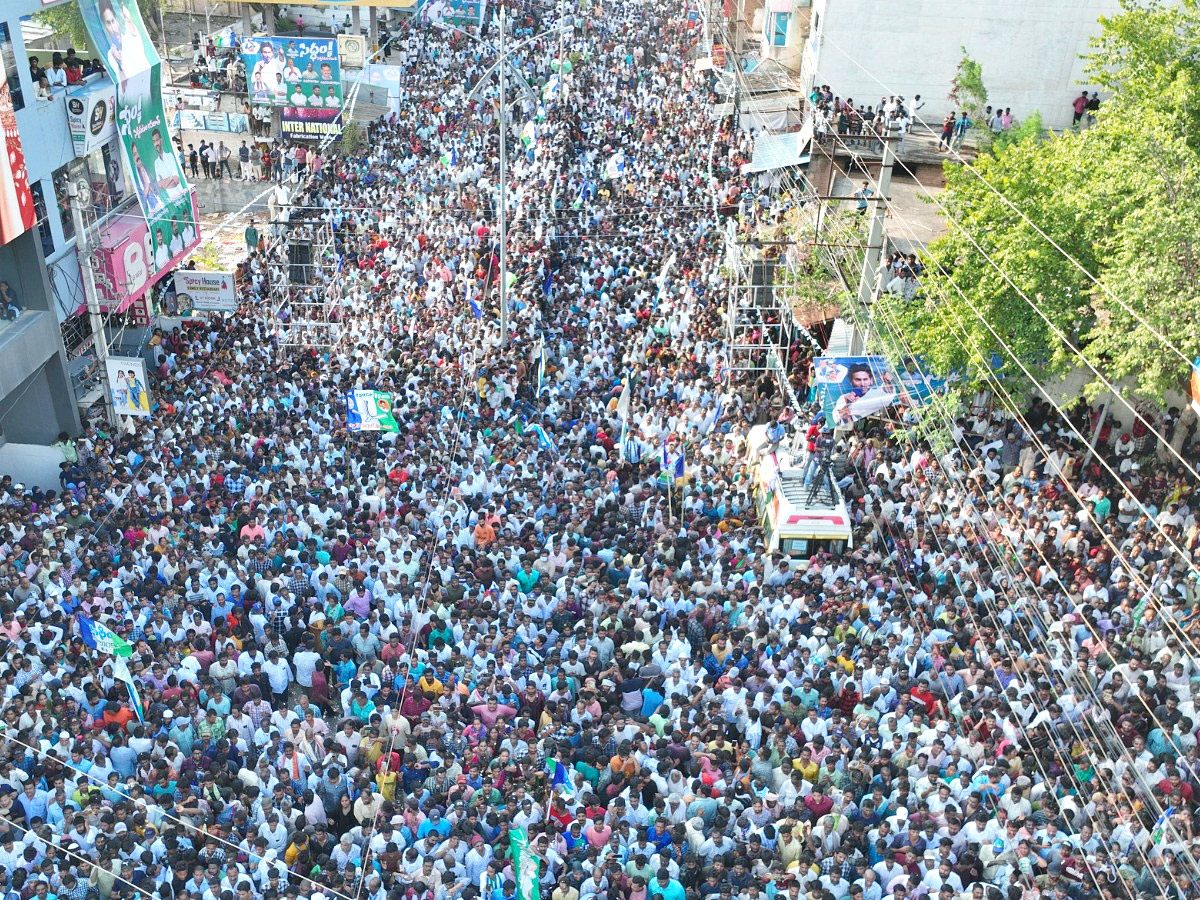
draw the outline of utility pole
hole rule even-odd
[[[879,269],[881,260],[884,236],[884,225],[887,213],[887,201],[895,158],[891,140],[884,138],[883,143],[882,159],[877,183],[879,194],[876,198],[859,282],[857,300],[860,311],[867,309],[876,296],[880,279]],[[864,341],[860,329],[855,328],[852,340],[852,355],[862,352]]]
[[[80,184],[72,181],[67,187],[75,235],[78,260],[83,278],[83,285],[86,305],[93,334],[93,340],[100,376],[107,418],[112,427],[119,429],[120,423],[116,413],[107,368],[108,344],[96,286],[93,260],[89,237],[83,214]]]
[[[508,326],[507,283],[507,217],[506,206],[507,172],[506,151],[507,141],[506,80],[505,46],[507,23],[504,7],[501,6],[498,11],[500,33],[499,40],[499,127],[500,131],[499,162],[499,203],[500,279],[499,288],[501,347],[507,347],[509,339]]]

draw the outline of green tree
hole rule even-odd
[[[957,67],[947,99],[968,113],[973,118],[985,108],[988,97],[988,93],[983,81],[981,64],[970,57],[964,45],[961,49],[963,55]]]
[[[1090,363],[1112,381],[1132,377],[1140,394],[1156,399],[1182,386],[1189,370],[1178,354],[1165,346],[1159,335],[1190,360],[1200,350],[1200,206],[1200,14],[1194,4],[1125,1],[1122,12],[1105,19],[1088,62],[1089,79],[1111,93],[1094,128],[1049,138],[1036,120],[997,142],[968,168],[946,163],[947,190],[939,199],[948,212],[948,233],[927,248],[924,303],[884,297],[881,314],[895,315],[914,345],[938,371],[979,375],[978,360],[996,357],[1013,376],[1009,387],[1026,395],[1033,388],[1017,367],[1017,359],[1044,381]]]
[[[35,12],[34,18],[38,23],[54,30],[55,33],[67,37],[76,48],[82,49],[90,46],[90,38],[77,2],[72,2]],[[147,29],[152,39],[156,41],[161,40],[160,21],[160,0],[138,0],[138,5]]]
[[[344,154],[349,157],[357,157],[365,147],[366,141],[365,131],[359,123],[350,120],[344,125],[341,136],[341,148]]]

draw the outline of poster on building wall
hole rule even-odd
[[[822,357],[814,360],[814,382],[828,424],[834,427],[846,427],[868,416],[874,415],[896,403],[902,396],[897,389],[895,377],[884,358],[875,356],[856,357]]]
[[[7,79],[8,74],[2,58],[0,58],[0,133],[3,137],[5,152],[0,153],[0,246],[4,245],[32,227],[35,221],[35,213],[33,199],[24,162],[23,152],[18,132],[15,112]],[[15,79],[17,72],[10,75]]]
[[[126,357],[107,357],[106,368],[109,388],[116,413],[120,415],[147,417],[152,413],[144,361],[140,358]]]
[[[183,240],[188,251],[199,244],[199,233],[190,189],[182,166],[169,141],[161,87],[162,67],[160,58],[147,33],[136,0],[79,0],[79,7],[93,43],[93,52],[102,59],[116,90],[116,126],[153,247],[154,278],[161,274]]]
[[[100,81],[91,84],[79,86],[70,92],[66,101],[68,124],[71,135],[75,158],[82,158],[109,142],[116,133],[116,109],[115,86],[109,81]]]
[[[206,311],[224,311],[233,312],[238,309],[233,272],[204,272],[193,270],[181,269],[176,272],[174,283],[179,310]]]
[[[366,40],[362,35],[348,34],[342,34],[337,36],[339,55],[339,60],[343,68],[353,68],[360,69],[364,66],[366,55]]]
[[[249,98],[252,103],[281,108],[281,130],[284,137],[299,140],[318,140],[341,132],[342,91],[338,41],[332,38],[254,37],[243,40],[242,46]]]

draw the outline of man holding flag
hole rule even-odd
[[[84,644],[101,653],[107,653],[114,657],[114,675],[125,684],[129,693],[131,707],[139,722],[145,722],[144,709],[136,681],[128,667],[128,659],[134,654],[132,645],[104,625],[79,613],[77,619],[79,625],[80,637]]]

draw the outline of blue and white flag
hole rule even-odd
[[[116,634],[104,625],[86,616],[78,615],[77,619],[80,627],[80,637],[86,645],[100,652],[111,654],[118,657],[131,657],[133,650],[132,645]]]
[[[475,319],[481,319],[483,315],[482,309],[476,300],[473,297],[468,299],[468,302]]]
[[[536,435],[540,449],[549,451],[552,455],[557,456],[557,451],[555,446],[551,439],[546,433],[540,424],[534,424],[529,430]]]
[[[1153,845],[1157,845],[1163,842],[1167,830],[1170,817],[1174,814],[1174,806],[1168,806],[1157,819],[1151,834],[1151,841]]]
[[[681,479],[684,477],[685,469],[685,460],[684,453],[682,449],[672,459],[669,453],[666,440],[664,437],[661,460],[661,466],[662,470],[670,481]]]
[[[546,761],[546,770],[550,776],[552,792],[557,787],[563,795],[568,798],[572,797],[575,792],[574,786],[571,781],[567,767],[559,761],[549,757]]]
[[[144,706],[138,690],[137,683],[129,669],[126,660],[121,657],[117,657],[114,663],[114,673],[120,680],[126,684],[129,694],[132,707],[140,723],[145,723]]]

